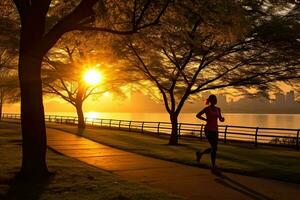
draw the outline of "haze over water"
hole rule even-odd
[[[262,127],[279,128],[283,128],[300,129],[300,114],[257,114],[235,113],[224,113],[225,121],[224,123],[220,123],[218,124],[229,125],[245,126]],[[92,118],[115,119],[129,120],[144,121],[164,121],[168,122],[169,120],[168,114],[164,113],[120,113],[90,112],[85,113],[85,117]],[[179,118],[180,122],[191,123],[204,123],[195,117],[196,113],[182,113]],[[76,116],[76,113],[64,112],[58,112],[54,113],[46,113],[48,114],[55,115],[72,116]]]

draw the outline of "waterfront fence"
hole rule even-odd
[[[238,142],[251,143],[256,146],[260,144],[291,147],[299,149],[300,143],[299,135],[300,129],[272,128],[242,126],[220,125],[219,128],[219,139],[225,143],[230,142]],[[142,133],[170,134],[172,127],[170,122],[159,122],[139,121],[129,120],[109,119],[89,118],[85,118],[85,122],[87,126],[107,128],[124,130]],[[178,123],[178,137],[184,137],[197,138],[201,140],[206,139],[204,132],[204,124]],[[45,121],[52,123],[71,124],[76,125],[78,122],[78,118],[73,116],[45,115]],[[20,120],[20,114],[8,113],[3,113],[1,118],[6,119]]]

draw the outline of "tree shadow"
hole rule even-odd
[[[243,194],[255,200],[272,200],[272,198],[271,198],[266,195],[256,191],[241,183],[227,176],[220,172],[216,174],[215,174],[218,178],[215,179],[216,182],[224,186],[234,190]]]
[[[21,178],[18,175],[9,181],[9,185],[10,187],[8,191],[4,196],[4,199],[9,200],[38,200],[45,189],[51,182],[53,178],[52,176],[46,178],[33,180]]]

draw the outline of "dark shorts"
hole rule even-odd
[[[218,132],[216,131],[205,130],[205,135],[212,148],[217,149],[218,139]]]

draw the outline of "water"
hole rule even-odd
[[[224,113],[225,121],[224,123],[220,123],[220,125],[226,125],[249,126],[258,127],[279,128],[283,128],[300,129],[300,114],[260,114],[228,113]],[[85,117],[90,118],[116,119],[128,120],[147,121],[164,121],[168,122],[169,118],[168,114],[164,113],[108,113],[90,112],[85,113]],[[196,113],[182,113],[179,118],[179,122],[192,123],[203,123],[195,117]],[[55,113],[46,113],[48,114],[55,115],[72,116],[76,116],[76,113],[57,112]]]

